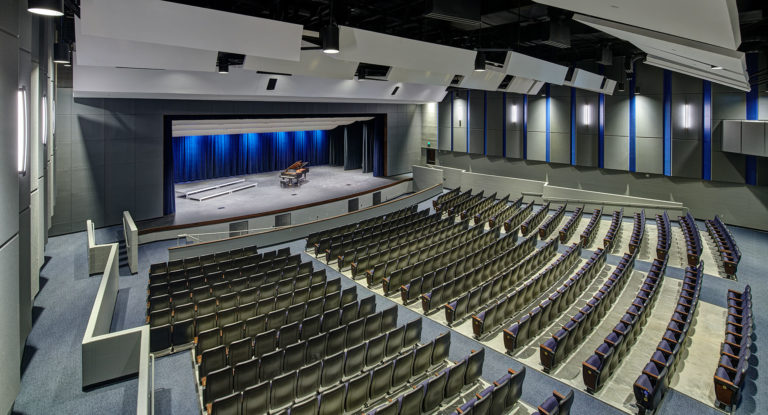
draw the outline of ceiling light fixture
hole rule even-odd
[[[28,0],[28,6],[27,10],[32,13],[45,16],[64,16],[62,0]]]
[[[335,54],[339,53],[339,27],[332,23],[327,26],[323,28],[321,35],[322,45],[322,49],[324,53],[329,54]]]
[[[618,82],[617,87],[617,88],[619,92],[623,92],[625,90],[624,83],[622,82]]]
[[[476,54],[474,65],[474,71],[477,72],[482,72],[486,70],[486,57],[484,52],[478,51]]]
[[[720,70],[725,69],[722,66],[718,65],[711,65],[711,70]]]
[[[227,62],[219,62],[217,65],[219,74],[228,74],[229,72],[229,63]]]
[[[54,62],[56,63],[65,64],[70,62],[70,52],[69,45],[63,42],[58,42],[54,44],[53,52],[54,56]]]

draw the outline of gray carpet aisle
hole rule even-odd
[[[34,325],[27,342],[22,370],[22,387],[14,408],[14,413],[25,414],[74,413],[97,414],[135,413],[137,381],[134,377],[82,392],[80,385],[80,344],[100,280],[99,276],[87,277],[86,236],[84,232],[51,238],[46,249],[47,262],[41,273],[41,290],[35,300]],[[727,288],[740,289],[748,282],[752,285],[755,300],[755,344],[767,326],[765,320],[766,304],[761,300],[768,293],[763,280],[764,271],[761,266],[768,251],[768,234],[747,229],[731,228],[743,254],[738,282],[706,275],[700,300],[723,307]],[[156,414],[189,414],[198,411],[192,363],[189,351],[158,359],[155,370]],[[120,290],[112,324],[112,330],[120,330],[144,324],[145,294],[149,264],[167,260],[167,248],[175,245],[175,240],[140,246],[140,271],[138,275],[130,275],[126,267],[121,267]],[[757,373],[760,354],[758,344],[753,345],[751,367],[744,386],[742,401],[735,414],[768,413],[768,399],[758,394],[757,389],[764,390],[768,382]],[[552,390],[565,391],[568,386],[540,372],[528,367],[521,400],[534,407],[550,395]],[[678,414],[682,411],[706,414],[720,413],[672,389],[666,396],[658,413],[665,415]],[[512,358],[487,348],[483,377],[489,383],[503,375],[507,368],[518,369],[523,365]],[[577,389],[572,414],[609,414],[622,412]],[[483,346],[471,339],[452,330],[450,358],[456,360]],[[377,296],[377,310],[398,304],[398,323],[403,324],[421,315],[385,297]],[[356,285],[360,299],[375,294],[319,261],[313,260],[316,269],[325,268],[330,277],[340,276],[344,288]],[[431,339],[449,329],[425,317],[421,340]],[[121,229],[114,227],[97,230],[97,242],[103,243],[121,239]],[[290,246],[293,252],[301,252],[306,261],[312,258],[303,252],[304,239],[263,250]],[[667,277],[682,278],[683,269],[668,268]],[[651,264],[637,260],[636,269],[646,271]],[[607,261],[614,264],[620,257],[610,254]],[[426,208],[432,202],[424,202],[419,208]],[[713,373],[717,362],[712,362]]]

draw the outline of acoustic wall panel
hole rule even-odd
[[[657,137],[642,137],[638,136],[636,143],[637,147],[636,158],[636,163],[637,172],[651,173],[658,174],[663,174],[663,138]]]
[[[487,120],[486,126],[487,132],[487,155],[492,156],[503,156],[503,133],[505,126],[505,121],[503,118],[503,104],[502,93],[498,92],[487,92],[486,118]]]
[[[523,158],[522,148],[523,149],[522,139],[524,100],[523,95],[510,93],[506,95],[506,108],[505,121],[507,150],[506,157],[511,158]]]
[[[440,150],[451,150],[451,129],[452,125],[451,114],[451,95],[449,92],[438,105],[438,134],[439,138],[438,142]]]
[[[692,140],[672,140],[672,172],[673,176],[694,178],[701,178],[701,147],[699,142]]]
[[[592,167],[596,167],[598,163],[598,138],[597,134],[578,134],[576,138],[576,165]]]
[[[570,164],[570,133],[560,132],[550,132],[550,162],[555,163],[559,163]]]
[[[506,158],[512,158],[521,159],[523,158],[522,135],[522,130],[514,130],[508,129],[506,135]]]
[[[541,131],[528,131],[527,138],[527,160],[546,161],[546,136],[545,132]]]
[[[629,162],[628,152],[629,150],[629,142],[628,137],[623,136],[605,135],[605,168],[617,170],[628,170]]]
[[[484,154],[484,138],[485,116],[485,92],[477,90],[470,90],[469,109],[469,114],[468,125],[470,130],[469,145],[468,153],[476,154]]]

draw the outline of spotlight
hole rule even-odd
[[[54,62],[57,63],[65,64],[70,62],[70,52],[69,45],[62,42],[58,42],[54,44],[53,52],[54,54]]]
[[[624,83],[622,82],[618,82],[617,87],[619,92],[623,92],[625,90]]]
[[[28,6],[27,10],[32,13],[45,16],[64,16],[62,1],[60,0],[28,0]]]
[[[477,72],[481,72],[486,70],[486,60],[485,53],[480,51],[479,50],[476,54],[474,65],[474,71]]]
[[[335,54],[339,53],[339,27],[334,24],[329,24],[328,26],[324,27],[321,33],[322,47],[323,52],[327,54]]]
[[[226,74],[229,73],[229,63],[227,62],[219,62],[217,66],[218,66],[218,73],[222,74]]]
[[[634,93],[635,95],[639,95],[640,93],[640,91],[639,86],[635,86],[635,90]]]

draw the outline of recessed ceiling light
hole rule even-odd
[[[720,70],[725,69],[722,66],[718,65],[711,65],[711,69],[714,70]]]

